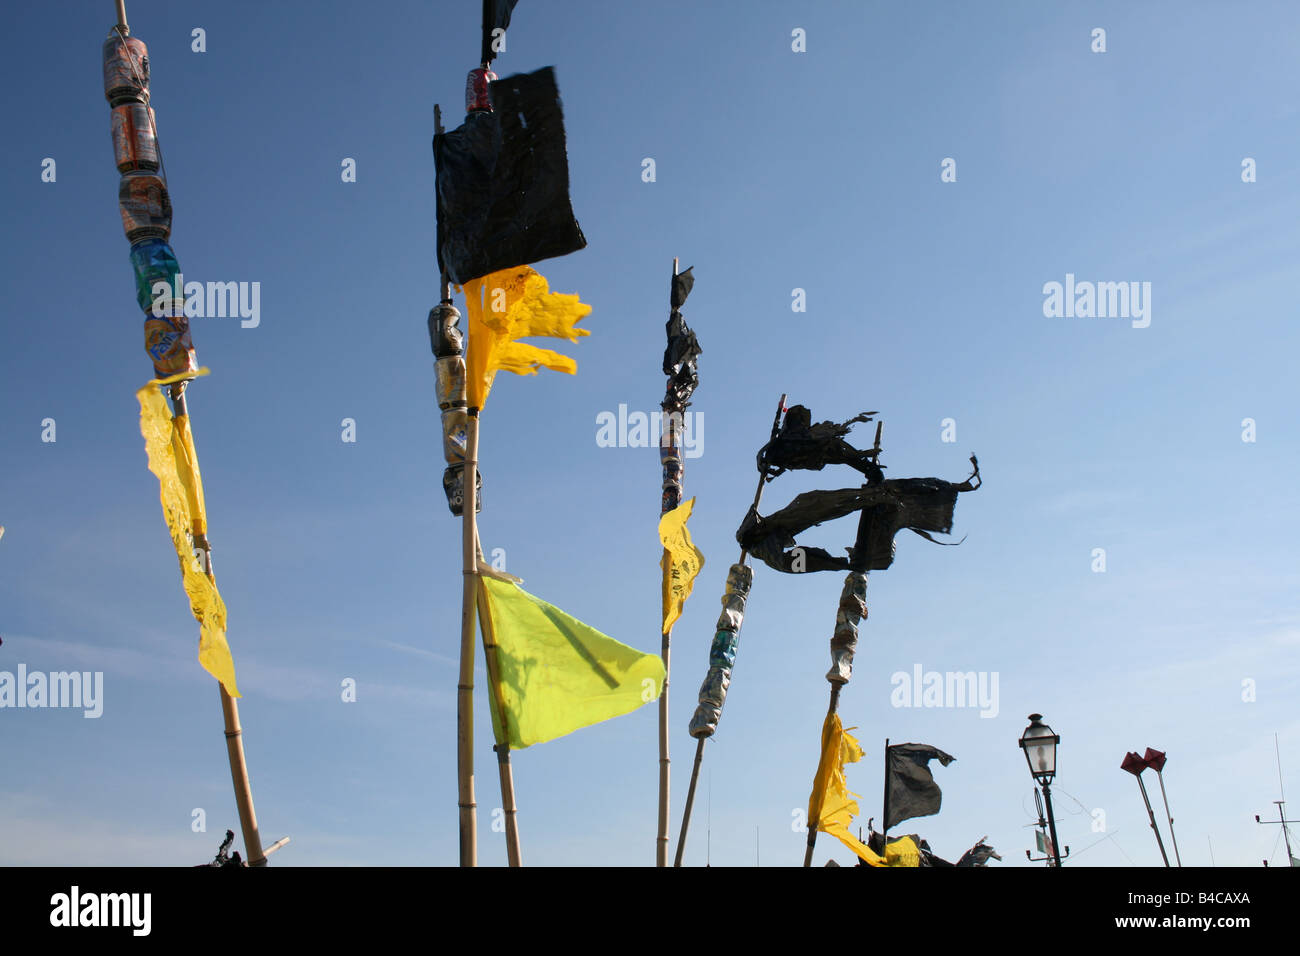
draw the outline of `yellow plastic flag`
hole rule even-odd
[[[591,332],[574,324],[591,312],[591,306],[580,302],[578,295],[551,293],[546,279],[528,266],[518,266],[465,282],[468,318],[467,383],[467,401],[470,408],[483,408],[497,370],[506,370],[520,375],[535,374],[539,366],[575,375],[577,368],[576,360],[556,352],[516,340],[528,337],[554,337],[575,341]]]
[[[704,556],[693,544],[687,526],[695,502],[693,498],[663,515],[659,524],[659,537],[665,549],[660,568],[664,570],[662,601],[662,633],[667,635],[682,613],[684,604],[692,592],[694,581],[704,563]]]
[[[855,799],[858,795],[847,790],[844,764],[858,762],[864,754],[856,738],[843,729],[838,714],[829,714],[825,720],[822,733],[822,749],[809,804],[808,819],[815,822],[817,829],[836,837],[870,866],[887,866],[886,859],[873,851],[850,833],[849,826],[852,820],[860,811]]]
[[[627,713],[659,697],[666,672],[659,654],[644,654],[609,637],[506,580],[481,575],[480,586],[485,588],[491,617],[489,634],[495,639],[498,683],[489,695],[496,741],[517,749],[561,737],[576,730]]]
[[[135,394],[141,407],[140,426],[145,441],[149,469],[160,481],[160,497],[165,520],[178,556],[184,585],[193,615],[200,625],[199,664],[224,686],[230,696],[239,698],[233,661],[226,638],[226,608],[214,582],[209,579],[194,552],[191,534],[207,534],[201,478],[187,416],[172,417],[159,387],[195,376],[188,372],[168,378],[151,380]],[[196,375],[206,375],[210,371],[203,367]]]

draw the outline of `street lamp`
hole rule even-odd
[[[1057,867],[1061,867],[1061,859],[1050,795],[1050,784],[1056,774],[1056,752],[1060,739],[1049,726],[1043,723],[1041,714],[1030,714],[1030,723],[1021,736],[1019,744],[1024,751],[1029,768],[1034,779],[1041,785],[1046,804],[1048,822],[1051,840],[1051,854]]]

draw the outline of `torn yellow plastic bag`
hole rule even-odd
[[[196,376],[189,372],[168,378],[151,380],[136,393],[141,409],[140,426],[145,442],[149,469],[160,481],[160,498],[166,523],[179,560],[184,588],[189,599],[191,612],[200,625],[199,664],[221,683],[231,697],[240,698],[236,683],[234,666],[226,636],[226,608],[214,582],[207,576],[193,550],[192,534],[206,534],[205,507],[200,472],[187,416],[172,417],[159,387]],[[196,375],[206,375],[210,371],[203,367]]]
[[[864,753],[857,740],[843,729],[838,714],[829,714],[825,720],[822,733],[822,750],[809,803],[808,818],[821,831],[836,837],[870,866],[887,866],[886,860],[851,834],[849,827],[853,819],[860,811],[854,797],[859,796],[847,790],[844,764],[860,761]]]
[[[662,601],[662,634],[669,634],[677,619],[681,616],[685,602],[692,592],[695,579],[704,563],[704,556],[693,544],[687,526],[695,502],[694,497],[663,515],[659,524],[659,536],[665,552],[661,560],[661,567],[664,571]]]
[[[499,685],[489,696],[496,740],[516,750],[560,737],[576,730],[627,713],[659,697],[665,675],[662,659],[656,654],[644,654],[613,639],[506,580],[481,575],[479,585],[485,589],[491,617],[489,633],[495,638]]]
[[[890,867],[907,867],[916,868],[920,866],[920,850],[916,843],[908,835],[888,842],[886,849],[886,865]]]
[[[529,337],[552,337],[575,341],[590,331],[575,324],[591,312],[591,306],[580,302],[578,295],[551,293],[546,279],[528,266],[518,266],[471,280],[464,285],[468,314],[467,398],[470,408],[483,408],[497,371],[504,370],[522,375],[535,374],[539,366],[574,375],[578,367],[574,358],[516,340]]]

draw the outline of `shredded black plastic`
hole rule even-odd
[[[496,54],[492,47],[492,33],[494,29],[508,29],[512,13],[518,0],[483,0],[481,63],[488,64],[495,58]]]
[[[978,460],[972,454],[973,473],[964,483],[954,483],[936,478],[889,479],[857,488],[806,492],[796,496],[789,505],[764,518],[751,506],[735,536],[741,547],[776,570],[792,573],[828,570],[849,571],[884,570],[893,563],[895,534],[906,528],[937,544],[950,544],[934,540],[930,533],[950,533],[958,494],[979,488]],[[857,538],[847,557],[836,557],[823,549],[796,545],[796,536],[810,527],[856,512],[861,512]]]
[[[667,412],[682,412],[689,404],[689,400],[698,384],[697,357],[703,353],[695,334],[687,325],[679,310],[693,289],[694,277],[690,268],[673,276],[670,293],[671,313],[666,326],[667,342],[663,363],[663,373],[670,377],[662,407]]]
[[[823,422],[812,424],[810,409],[796,404],[787,409],[779,434],[759,451],[757,458],[758,469],[771,480],[788,470],[821,470],[828,464],[847,464],[877,482],[884,480],[878,463],[879,449],[864,451],[855,448],[844,439],[855,423],[871,421],[876,412],[864,412],[843,423]]]
[[[585,247],[586,241],[572,211],[562,108],[553,68],[547,67],[530,74],[518,74],[490,83],[493,112],[474,112],[455,130],[435,135],[433,145],[437,175],[438,257],[440,269],[454,283],[461,284],[489,273],[568,254]]]

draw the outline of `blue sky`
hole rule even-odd
[[[1032,843],[1032,784],[1016,741],[1034,711],[1062,735],[1056,797],[1060,837],[1083,866],[1160,865],[1139,796],[1118,764],[1126,750],[1163,749],[1181,856],[1188,865],[1283,863],[1275,829],[1253,823],[1278,797],[1274,733],[1289,791],[1300,794],[1300,584],[1294,304],[1300,251],[1299,12],[1292,4],[543,3],[521,0],[497,69],[503,75],[555,65],[565,107],[574,208],[590,245],[538,270],[593,306],[575,376],[499,377],[482,419],[483,541],[531,591],[634,647],[657,649],[659,468],[654,449],[597,447],[600,412],[658,407],[671,258],[695,267],[697,285],[684,312],[704,347],[693,411],[703,416],[703,454],[685,465],[693,534],[707,561],[672,643],[673,845],[694,747],[687,733],[723,584],[778,395],[834,420],[879,410],[889,474],[964,478],[974,450],[987,483],[957,505],[958,549],[900,535],[895,566],[871,576],[856,668],[839,710],[867,751],[848,776],[867,817],[879,815],[883,738],[933,743],[959,759],[937,773],[943,812],[901,825],[953,859],[983,835],[1015,866]],[[175,212],[172,242],[188,280],[260,282],[261,325],[196,318],[198,360],[213,370],[190,393],[219,586],[227,603],[254,794],[265,841],[292,836],[276,865],[455,863],[455,694],[461,572],[459,524],[446,510],[426,314],[437,298],[431,106],[454,126],[477,49],[478,3],[132,3],[131,30],[150,46],[153,98]],[[106,1],[18,7],[5,67],[15,134],[4,156],[6,314],[0,356],[0,669],[104,671],[104,713],[0,709],[0,864],[201,863],[236,822],[214,683],[195,663],[196,638],[145,461],[133,393],[150,375],[122,230],[99,58],[114,6]],[[736,865],[801,862],[793,811],[806,806],[827,699],[826,668],[840,575],[786,576],[759,564],[728,706],[707,754],[687,862]],[[514,756],[525,863],[646,866],[654,860],[657,716],[649,707]],[[1077,280],[1151,283],[1151,320],[1045,317],[1043,285]],[[998,674],[998,710],[892,707],[891,674],[924,670]],[[504,865],[487,710],[480,694],[476,728],[481,862]],[[810,488],[853,485],[853,473],[835,468],[770,484],[767,510]],[[854,534],[849,518],[808,539],[838,552]],[[816,862],[852,855],[823,835]],[[357,160],[357,183],[340,182],[343,157]],[[192,809],[206,810],[207,833],[191,831]],[[191,52],[193,28],[206,30],[207,52]],[[342,419],[356,420],[356,443],[341,442]],[[339,698],[346,677],[358,681],[355,704]],[[57,161],[57,181],[41,182],[43,158]]]

